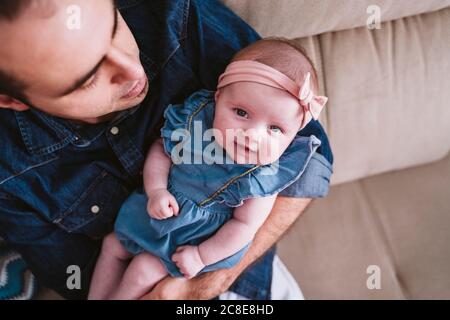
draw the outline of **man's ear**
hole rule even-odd
[[[29,109],[27,105],[20,101],[7,95],[4,95],[0,94],[0,108],[9,109],[11,109],[15,111],[25,111]]]

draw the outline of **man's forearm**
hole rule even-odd
[[[260,257],[278,241],[310,203],[313,199],[305,198],[294,198],[278,196],[271,212],[267,219],[259,229],[249,249],[239,263],[235,266],[229,269],[223,269],[205,274],[205,276],[212,279],[215,277],[215,273],[225,273],[227,280],[225,286],[228,288],[234,281],[246,268]]]
[[[312,199],[305,199],[282,197],[279,196],[275,202],[273,209],[267,219],[257,232],[251,246],[239,264],[228,270],[232,274],[237,273],[236,277],[241,273],[252,263],[260,257],[278,241],[310,203]]]

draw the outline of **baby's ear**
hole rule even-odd
[[[220,94],[220,89],[218,89],[215,94],[215,101],[217,104]]]

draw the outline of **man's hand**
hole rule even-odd
[[[159,282],[150,293],[141,298],[144,300],[209,300],[227,291],[236,278],[230,277],[230,273],[225,269],[221,269],[213,272],[207,272],[191,279],[187,279],[183,277],[178,277],[176,278],[168,276]]]
[[[185,245],[177,248],[176,251],[172,256],[172,260],[177,266],[185,277],[185,278],[190,279],[197,275],[205,266],[201,259],[199,251],[198,246]]]
[[[177,217],[179,210],[178,204],[174,196],[166,189],[161,188],[159,189],[155,189],[147,192],[149,199],[147,206],[148,213],[152,218],[161,220],[162,219],[166,219],[175,215]]]

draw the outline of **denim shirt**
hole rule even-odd
[[[159,135],[165,108],[171,103],[180,103],[192,93],[200,89],[214,90],[219,76],[235,52],[260,38],[249,26],[224,6],[214,0],[203,1],[185,0],[119,0],[117,5],[138,43],[141,60],[150,84],[149,94],[140,105],[121,112],[109,122],[92,125],[80,125],[67,120],[51,116],[34,109],[23,112],[0,109],[1,152],[0,157],[0,235],[22,253],[32,270],[44,283],[67,297],[78,297],[86,292],[80,294],[64,290],[67,262],[77,263],[76,258],[88,260],[89,239],[100,239],[113,230],[114,220],[122,204],[132,191],[142,185],[142,171],[146,154],[151,144]],[[323,197],[328,191],[333,159],[327,137],[319,122],[313,121],[299,133],[306,136],[313,134],[320,140],[321,144],[302,177],[280,195],[295,197]],[[270,297],[270,293],[258,289],[261,285],[261,275],[265,275],[266,283],[271,271],[270,258],[265,257],[252,268],[248,269],[233,286],[236,292],[252,298],[264,299]],[[84,252],[80,245],[86,241]]]

